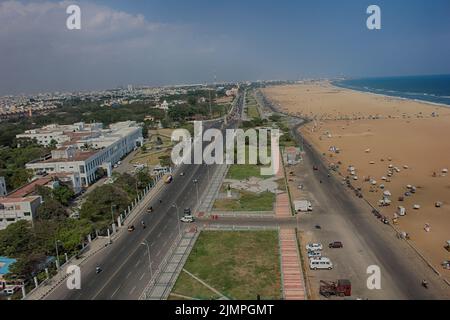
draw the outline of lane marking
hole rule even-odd
[[[111,276],[94,296],[91,300],[95,300],[96,298],[106,287],[122,269],[126,264],[131,257],[138,251],[139,247],[138,245],[124,260],[122,264],[116,269],[115,273]],[[143,240],[148,238],[151,234],[159,225],[166,217],[165,215],[161,215],[157,221],[149,231],[143,238]],[[181,192],[178,192],[175,201],[179,199],[180,195],[184,193],[189,186],[189,183],[187,183],[181,188]],[[161,185],[161,187],[157,187],[155,191],[155,195],[159,195],[165,185]],[[191,179],[194,174],[195,176],[196,171],[202,168],[199,166],[192,171]],[[139,217],[138,213],[132,221],[133,223]]]
[[[127,274],[126,279],[128,279],[132,273],[131,271]]]
[[[129,295],[132,295],[136,288],[136,286],[134,286],[130,292]]]
[[[145,274],[145,272],[144,272],[139,279],[140,281],[144,278]]]
[[[139,259],[135,265],[135,269],[141,262],[141,259]]]
[[[111,297],[112,299],[116,293],[117,293],[120,288],[120,285],[114,292]]]

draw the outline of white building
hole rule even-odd
[[[23,139],[34,140],[39,144],[48,147],[52,141],[56,141],[58,147],[67,142],[69,142],[74,139],[82,137],[89,137],[97,135],[102,129],[103,125],[100,123],[96,123],[86,124],[82,122],[71,125],[61,125],[53,124],[37,129],[28,130],[21,134],[15,136],[19,140]]]
[[[28,197],[19,198],[13,197],[8,197],[0,198],[0,230],[7,228],[8,225],[12,224],[21,220],[33,221],[33,220],[36,215],[37,209],[42,203],[42,198],[39,196],[30,196]]]
[[[7,194],[6,184],[5,179],[4,177],[0,177],[0,197],[2,196],[6,196]]]
[[[51,157],[31,162],[26,164],[26,168],[34,171],[36,175],[49,174],[73,174],[75,178],[79,176],[80,184],[84,187],[88,187],[96,181],[98,168],[103,168],[111,175],[112,166],[137,147],[143,144],[142,128],[133,121],[128,121],[110,125],[109,129],[102,130],[90,135],[83,135],[78,137],[74,137],[59,148],[52,151]]]
[[[169,109],[169,103],[165,100],[164,99],[163,103],[157,105],[156,108],[159,109],[166,111],[170,110]]]

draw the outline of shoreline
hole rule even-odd
[[[278,112],[299,118],[312,115],[325,114],[328,118],[305,123],[299,127],[299,131],[311,148],[321,155],[324,164],[339,163],[339,176],[349,175],[346,169],[350,166],[355,166],[358,178],[351,182],[355,188],[360,188],[365,200],[390,220],[394,218],[397,206],[407,207],[408,215],[401,218],[394,228],[411,234],[411,245],[446,279],[450,282],[450,272],[439,267],[448,256],[443,248],[445,241],[449,240],[448,227],[450,223],[450,204],[448,200],[449,176],[440,173],[450,166],[449,158],[450,143],[444,138],[450,133],[450,107],[426,102],[339,87],[327,82],[317,84],[307,84],[290,87],[272,87],[267,91],[263,91]],[[392,194],[392,204],[387,207],[377,207],[384,190],[389,190]],[[404,200],[398,200],[405,192],[406,185],[416,186],[418,191]],[[363,117],[356,119],[338,119],[339,114],[357,113]],[[366,117],[371,114],[377,110],[385,117],[375,120]],[[402,168],[391,177],[388,174],[388,166]],[[432,232],[425,232],[424,227],[427,223],[432,226]],[[442,201],[444,205],[439,210],[434,204],[438,201]],[[440,114],[436,117],[424,116],[433,111]],[[366,179],[376,180],[377,185],[373,187]],[[340,152],[332,152],[330,145],[338,148]],[[412,208],[416,205],[420,205],[419,211]],[[380,185],[385,185],[385,189],[380,189]],[[401,116],[404,111],[408,116]],[[386,115],[394,116],[389,119]]]
[[[401,101],[408,101],[427,104],[431,106],[435,106],[449,109],[450,108],[450,104],[441,103],[429,101],[428,100],[416,99],[409,98],[396,95],[392,95],[380,93],[376,93],[371,91],[343,86],[338,84],[334,81],[327,81],[328,84],[333,87],[337,89],[342,89],[347,90],[358,93],[363,93],[376,96],[379,97],[397,99]]]

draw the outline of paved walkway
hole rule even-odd
[[[276,198],[275,213],[277,217],[292,217],[289,201],[289,197],[287,193],[283,193],[285,194],[278,194]]]
[[[279,234],[280,238],[281,266],[283,285],[284,298],[287,300],[305,300],[306,298],[303,272],[300,263],[300,259],[296,236],[295,233],[295,229],[290,228],[288,229],[281,229]]]
[[[86,247],[84,252],[80,254],[80,258],[73,257],[65,264],[61,267],[58,273],[51,278],[43,282],[36,288],[29,292],[25,298],[25,300],[42,300],[64,281],[68,278],[67,267],[72,265],[81,266],[94,255],[108,246],[110,241],[108,237],[97,237]],[[164,185],[163,181],[159,180],[157,183],[133,209],[131,213],[126,217],[127,221],[133,221],[141,211],[161,189]],[[123,226],[118,228],[117,232],[111,235],[111,240],[114,241],[125,232],[126,228]]]
[[[302,270],[300,257],[295,228],[281,228],[279,232],[280,246],[282,281],[284,297],[287,300],[306,300],[303,270]],[[277,195],[275,211],[277,217],[292,217],[289,197],[288,193],[285,193]],[[277,175],[280,178],[284,178],[284,169],[282,165]]]
[[[169,296],[182,269],[199,235],[195,228],[189,232],[184,233],[181,239],[177,239],[158,270],[141,296],[139,300],[166,300]]]
[[[220,165],[214,173],[211,179],[212,179],[208,187],[208,189],[205,195],[201,200],[201,203],[198,208],[197,213],[198,211],[198,216],[203,217],[201,216],[208,215],[212,210],[213,206],[221,187],[222,183],[226,176],[228,171],[229,166],[224,164],[225,165]]]

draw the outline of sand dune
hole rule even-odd
[[[301,129],[305,136],[317,149],[324,153],[330,163],[339,164],[339,170],[345,176],[349,175],[347,168],[354,165],[358,180],[352,180],[353,186],[362,188],[365,197],[376,206],[383,197],[383,191],[390,190],[392,205],[381,208],[382,213],[392,219],[399,204],[407,209],[407,216],[399,218],[398,229],[409,233],[414,244],[450,281],[450,272],[439,267],[443,260],[450,260],[450,253],[444,249],[445,242],[450,239],[450,174],[443,174],[443,169],[450,169],[450,108],[443,107],[417,102],[356,92],[350,90],[335,88],[328,83],[317,83],[291,86],[273,87],[264,90],[265,94],[285,111],[294,114],[300,114],[316,120]],[[408,185],[415,186],[418,191],[410,196],[404,196]],[[432,227],[430,233],[424,230],[426,223]],[[434,207],[436,202],[442,202],[443,206],[439,208]],[[336,147],[340,153],[330,151],[330,147]],[[394,174],[388,178],[390,165]],[[376,180],[376,185],[371,186],[370,179]],[[401,195],[406,199],[402,202],[397,201]],[[420,210],[414,210],[413,205],[420,205]],[[385,189],[380,188],[381,183],[385,185]]]

